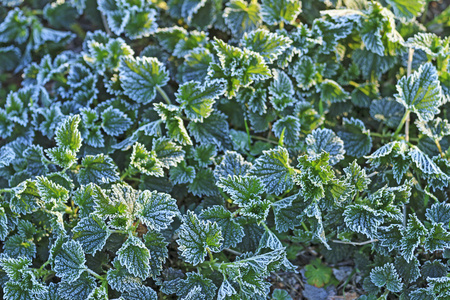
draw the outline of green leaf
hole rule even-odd
[[[243,0],[231,0],[227,5],[224,11],[223,18],[224,16],[225,23],[234,35],[239,37],[243,35],[245,32],[249,32],[255,29],[259,26],[261,22],[261,18],[259,13],[260,9],[260,5],[252,0],[250,4]]]
[[[252,164],[244,160],[241,154],[234,151],[226,151],[219,165],[217,165],[214,171],[214,177],[218,180],[223,177],[228,177],[228,175],[234,175],[238,176],[240,175],[244,176],[247,175],[252,165]]]
[[[0,164],[3,168],[3,166],[7,166],[12,162],[13,162],[16,156],[14,152],[11,148],[7,146],[2,146],[4,147],[0,148]]]
[[[217,148],[214,144],[210,144],[208,145],[201,145],[195,148],[194,151],[194,159],[201,167],[205,167],[213,163],[214,163],[215,157],[217,154]]]
[[[294,145],[298,142],[300,133],[300,122],[298,118],[291,116],[286,116],[276,121],[273,125],[272,129],[276,137],[280,138],[282,133],[284,132],[284,140],[283,140],[285,145]]]
[[[223,80],[213,80],[207,83],[202,84],[196,81],[190,81],[180,86],[177,93],[175,94],[177,103],[178,102],[188,118],[193,121],[202,123],[204,119],[209,117],[213,110],[212,106],[215,102],[225,91],[225,85]]]
[[[422,12],[423,12],[424,8],[427,3],[425,0],[415,0],[411,1],[405,0],[387,0],[387,3],[390,4],[394,12],[395,16],[401,19],[402,20],[410,20],[417,16]]]
[[[320,90],[320,98],[324,101],[329,101],[333,103],[343,102],[349,98],[350,94],[346,91],[336,82],[332,80],[326,79],[321,83]]]
[[[43,176],[36,177],[36,186],[43,201],[46,202],[65,203],[69,198],[69,192],[67,189]]]
[[[287,37],[274,33],[264,29],[257,29],[249,33],[245,33],[242,39],[243,48],[244,47],[252,51],[259,53],[265,59],[267,63],[272,63],[292,44],[292,40]]]
[[[90,254],[95,255],[96,251],[101,251],[111,233],[107,227],[103,220],[100,219],[93,215],[80,220],[77,225],[73,229],[73,239],[77,241],[82,245],[84,252]]]
[[[332,269],[321,263],[320,259],[315,259],[309,264],[305,266],[305,275],[307,279],[308,284],[313,285],[316,287],[320,288],[329,283],[331,279],[332,273]]]
[[[295,92],[292,81],[286,73],[282,71],[276,70],[272,71],[273,76],[273,80],[270,85],[268,89],[270,97],[269,98],[272,105],[277,111],[283,111],[287,107],[292,105],[294,101],[294,96]]]
[[[448,49],[449,44],[448,40],[442,39],[434,33],[426,33],[420,32],[409,38],[406,42],[405,46],[414,48],[420,50],[424,51],[428,55],[435,57],[440,56],[445,56]],[[422,1],[420,0],[414,0],[417,1]]]
[[[405,112],[405,108],[399,103],[389,98],[382,98],[384,99],[372,101],[370,105],[370,115],[376,120],[381,122],[390,128],[395,129],[400,122]]]
[[[155,109],[158,113],[161,119],[165,122],[169,137],[173,138],[174,140],[179,142],[183,145],[192,145],[191,139],[187,132],[182,119],[180,115],[180,111],[179,107],[172,105],[167,105],[163,103],[155,103]]]
[[[109,107],[101,113],[102,122],[102,128],[108,135],[113,136],[118,136],[122,134],[128,130],[132,124],[132,122],[128,116],[117,108]]]
[[[434,118],[434,115],[439,113],[438,107],[443,104],[443,98],[436,68],[431,63],[427,63],[419,67],[419,71],[416,71],[408,77],[404,76],[398,81],[397,88],[398,94],[395,95],[397,102],[401,103],[405,108],[417,114],[418,117],[422,120],[428,121]]]
[[[138,217],[149,229],[159,231],[163,230],[169,227],[173,220],[173,218],[179,214],[178,208],[175,200],[170,195],[162,193],[152,192],[147,190],[140,193],[137,201],[142,207],[138,213]]]
[[[142,280],[138,277],[133,275],[128,272],[126,268],[120,264],[119,260],[116,258],[111,264],[115,267],[108,270],[107,275],[107,280],[112,289],[122,292],[129,290],[135,289],[142,285]]]
[[[301,11],[301,2],[294,0],[280,0],[282,1],[274,0],[263,0],[261,7],[261,15],[264,22],[269,25],[276,25],[280,23],[284,22],[288,24],[293,24]]]
[[[86,267],[85,264],[86,260],[82,248],[81,244],[76,241],[72,240],[64,243],[55,258],[55,265],[54,269],[56,272],[56,276],[61,277],[64,281],[69,282],[77,282],[81,274],[85,271]]]
[[[161,177],[165,175],[163,171],[161,162],[157,159],[155,151],[150,152],[146,150],[145,146],[139,143],[135,143],[133,147],[133,151],[131,157],[130,165],[135,168],[142,173],[151,176]]]
[[[285,148],[279,147],[278,148],[266,151],[256,160],[249,173],[259,178],[265,187],[266,193],[279,195],[287,190],[291,189],[293,185],[292,177],[294,173],[294,169],[289,165],[289,156],[288,152]]]
[[[450,204],[446,203],[436,203],[431,206],[431,208],[427,208],[425,216],[433,225],[436,224],[442,224],[446,226],[447,227],[449,226],[450,218]]]
[[[280,289],[275,289],[272,294],[272,300],[292,300],[292,298],[289,294],[288,291]]]
[[[53,163],[63,168],[69,168],[74,164],[75,164],[77,159],[76,152],[69,149],[70,148],[64,147],[54,147],[56,148],[46,149],[45,151],[46,153],[50,158]]]
[[[208,144],[214,144],[220,149],[227,149],[231,148],[231,140],[229,134],[229,128],[226,115],[220,112],[214,112],[207,118],[203,120],[203,123],[190,122],[188,126],[189,131],[196,141],[203,145]]]
[[[147,286],[141,286],[135,289],[129,290],[122,294],[122,298],[125,300],[157,300],[158,298],[157,293],[151,288]]]
[[[119,174],[116,166],[111,158],[102,154],[99,154],[95,156],[88,155],[83,158],[81,166],[82,166],[78,174],[78,181],[82,184],[87,184],[92,183],[101,185],[115,182],[119,180]]]
[[[264,193],[264,186],[261,180],[255,176],[234,176],[228,175],[228,177],[221,177],[217,183],[217,186],[221,188],[229,194],[234,203],[242,207],[249,205],[253,202],[261,200],[260,194]]]
[[[180,281],[179,286],[177,290],[177,295],[181,297],[187,297],[190,291],[194,290],[196,292],[191,295],[193,298],[190,299],[198,299],[200,300],[202,296],[206,299],[212,299],[215,297],[217,288],[211,279],[203,277],[203,275],[198,273],[190,272],[186,274],[186,278]]]
[[[332,130],[328,129],[319,129],[312,130],[314,131],[306,137],[307,149],[308,154],[313,157],[321,155],[321,152],[327,152],[329,155],[329,161],[332,166],[337,163],[344,158],[345,151],[343,142]]]
[[[365,234],[370,238],[374,236],[378,226],[384,221],[382,214],[371,208],[365,205],[357,204],[347,207],[343,214],[345,218],[345,222],[348,227],[353,231]]]
[[[409,215],[409,219],[407,225],[406,230],[403,237],[401,241],[401,253],[404,258],[408,261],[410,261],[414,255],[414,251],[418,246],[422,238],[426,236],[428,232],[426,228],[414,213],[413,215]]]
[[[221,230],[218,224],[207,221],[200,220],[195,214],[190,211],[183,217],[183,222],[178,232],[179,238],[177,242],[182,256],[185,261],[194,265],[194,266],[204,261],[204,258],[208,251],[214,252],[218,252],[221,250],[223,239]]]
[[[154,152],[162,167],[167,168],[173,167],[182,161],[183,161],[185,152],[182,147],[177,145],[166,138],[160,138],[153,141],[152,149],[152,153]]]
[[[74,116],[68,117],[63,121],[60,124],[57,130],[56,129],[56,134],[55,139],[59,148],[65,148],[77,153],[81,146],[81,135],[78,129],[78,126],[81,120],[79,114]]]
[[[168,244],[165,239],[161,234],[154,231],[148,231],[143,237],[145,246],[149,249],[151,259],[150,262],[150,275],[154,278],[160,275],[161,271],[163,270],[163,266],[165,262],[168,257],[168,251],[167,246]]]
[[[26,238],[18,234],[14,234],[16,235],[9,236],[6,240],[3,247],[5,254],[11,257],[26,257],[31,259],[35,258],[36,254],[36,246],[33,241]]]
[[[39,146],[35,145],[32,145],[27,148],[23,154],[27,161],[27,172],[34,175],[43,175],[48,172],[48,168],[44,161],[46,161],[45,157],[43,153],[43,148]],[[5,156],[5,164],[7,164],[9,158]],[[10,147],[5,147],[6,150]],[[1,162],[1,158],[0,156],[0,160]],[[1,157],[1,152],[0,155]]]
[[[71,282],[64,281],[59,284],[58,290],[58,294],[61,298],[65,300],[69,300],[73,298],[73,295],[76,295],[82,299],[86,299],[95,288],[96,286],[96,280],[85,272],[75,281]]]
[[[244,232],[242,226],[238,223],[234,219],[231,212],[227,210],[222,206],[216,205],[202,211],[199,216],[201,219],[208,220],[214,223],[216,223],[220,226],[223,238],[223,248],[236,247],[237,244],[241,242],[241,241],[244,236]]]
[[[127,57],[122,60],[119,67],[121,85],[124,90],[124,93],[133,100],[139,103],[146,104],[152,101],[156,96],[156,89],[166,85],[169,79],[169,74],[164,65],[155,58],[145,57],[139,58]]]
[[[450,233],[442,226],[444,225],[437,223],[439,224],[434,224],[425,240],[423,245],[425,250],[431,252],[433,252],[437,250],[443,251],[448,248],[450,248]],[[448,227],[448,224],[446,224],[446,227]]]
[[[4,256],[0,258],[0,265],[2,269],[6,273],[10,280],[14,281],[18,281],[21,280],[28,267],[30,266],[32,262],[30,259],[23,257],[15,258]]]
[[[418,119],[415,123],[421,133],[429,137],[434,140],[440,141],[445,136],[446,136],[450,135],[450,125],[447,120],[443,120],[440,118],[436,118],[427,122]]]
[[[170,180],[175,184],[183,184],[192,183],[194,180],[196,176],[195,168],[191,166],[187,166],[185,161],[180,162],[177,166],[172,168],[169,170],[170,176]]]
[[[213,172],[209,169],[202,169],[196,172],[195,177],[188,187],[189,192],[196,196],[212,196],[218,194],[218,190],[215,183]]]
[[[395,262],[394,262],[396,270],[397,270],[400,276],[405,282],[405,283],[409,283],[413,282],[418,278],[420,277],[420,272],[419,268],[420,264],[417,258],[413,257],[412,261],[407,262],[403,257],[399,256],[395,258]]]
[[[356,119],[352,117],[348,119],[344,117],[343,120],[343,124],[346,131],[339,131],[338,136],[343,140],[344,144],[344,148],[347,154],[358,158],[367,155],[370,151],[372,147],[372,140],[370,136],[370,131],[366,129],[364,123],[360,120]]]
[[[386,287],[386,289],[392,292],[400,292],[403,286],[403,284],[397,273],[393,264],[391,263],[387,263],[381,267],[375,267],[370,273],[370,278],[373,284],[374,284],[378,287]]]
[[[125,266],[130,273],[144,280],[150,275],[150,253],[140,238],[133,236],[129,236],[125,243],[121,247],[117,252],[118,259],[123,266]]]

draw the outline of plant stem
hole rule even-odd
[[[407,77],[409,77],[411,75],[412,67],[413,53],[414,55],[414,48],[409,48],[408,56],[407,73]],[[409,131],[410,117],[410,113],[408,112],[406,120],[405,133],[405,138],[408,143],[409,141]]]
[[[0,189],[0,193],[12,193],[13,191],[13,189],[9,188],[3,188],[5,189]]]
[[[112,36],[112,33],[108,25],[107,20],[104,14],[100,12],[102,20],[102,22],[104,26],[105,30],[109,36]]]
[[[131,170],[129,169],[131,168],[127,168],[125,172],[121,175],[120,180],[122,181],[129,175]]]
[[[156,88],[159,93],[166,102],[166,103],[170,105],[171,103],[170,99],[163,89],[161,87],[157,86],[156,87]]]
[[[405,113],[396,130],[394,134],[394,137],[397,137],[403,127],[403,126],[405,123],[409,115],[409,111],[408,108],[405,112]]]
[[[214,258],[212,253],[211,250],[207,247],[206,249],[208,253],[209,259],[210,257],[210,262],[214,262]]]
[[[435,142],[440,154],[442,158],[444,158],[444,154],[442,150],[441,146],[438,140],[436,138]]]
[[[244,122],[247,135],[248,140],[247,141],[249,149],[250,149],[251,145],[251,137],[249,128],[247,123],[247,119],[244,119]]]
[[[337,240],[332,240],[334,243],[345,244],[356,246],[360,246],[376,242],[379,240],[377,239],[373,239],[371,240],[370,240],[362,242],[348,242]]]
[[[252,135],[251,134],[251,138],[252,138],[268,142],[273,144],[278,145],[278,142],[277,141],[273,141],[269,139],[263,137]]]
[[[91,270],[88,268],[86,268],[86,271],[92,275],[96,278],[102,281],[104,281],[105,278],[101,276],[95,272]]]
[[[239,256],[243,254],[239,252],[228,248],[226,248],[222,249],[228,252],[237,256]]]
[[[389,135],[377,133],[375,132],[370,132],[370,136],[378,137],[383,138],[389,138],[393,136],[389,134]]]

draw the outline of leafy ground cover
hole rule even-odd
[[[448,202],[450,174],[450,45],[450,9],[444,1],[406,0],[344,0],[340,1],[290,0],[97,0],[47,1],[43,0],[0,0],[0,241],[0,282],[3,300],[154,299],[402,299],[407,300],[450,299],[450,206]]]

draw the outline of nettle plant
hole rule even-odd
[[[420,0],[350,1],[246,0],[166,1],[79,0],[50,2],[2,0],[0,11],[0,103],[0,239],[2,243],[0,279],[4,299],[290,299],[302,292],[276,289],[268,278],[274,273],[298,273],[316,287],[335,284],[344,295],[350,281],[361,299],[450,299],[450,216],[449,191],[450,171],[450,63],[450,38],[438,36],[417,20],[429,3]],[[329,269],[344,261],[354,270],[341,286]],[[296,257],[300,251],[313,253],[317,258],[303,263]],[[448,9],[428,26],[445,25]]]

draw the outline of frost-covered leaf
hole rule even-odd
[[[82,168],[80,170],[78,174],[78,179],[81,184],[87,184],[91,183],[100,184],[106,184],[115,182],[119,180],[119,175],[117,171],[117,168],[111,158],[102,154],[99,154],[95,156],[88,155],[84,157],[81,164]]]
[[[249,3],[243,0],[231,0],[227,5],[227,7],[225,8],[223,16],[226,24],[233,34],[237,36],[242,36],[243,33],[251,31],[255,29],[259,26],[261,22],[260,11],[260,5],[256,2],[252,1]]]
[[[426,135],[434,140],[440,141],[445,136],[446,136],[450,135],[450,125],[447,120],[443,120],[440,118],[436,118],[427,122],[418,119],[415,123],[421,133]]]
[[[247,175],[252,165],[252,164],[244,160],[241,154],[234,151],[226,151],[219,165],[217,165],[214,171],[214,176],[217,180],[222,177],[226,177],[229,175],[234,175],[238,176],[240,175],[244,176]]]
[[[95,255],[96,252],[101,250],[105,244],[107,239],[110,235],[110,231],[107,227],[103,220],[100,219],[92,215],[82,219],[78,223],[73,229],[74,234],[73,239],[79,242],[82,246],[84,251],[89,254]]]
[[[13,161],[16,156],[14,152],[11,148],[7,146],[3,146],[0,150],[0,165],[3,166],[7,166]]]
[[[265,190],[261,180],[255,176],[234,176],[228,175],[228,177],[221,177],[217,183],[217,186],[221,188],[230,195],[233,202],[241,206],[246,206],[251,204],[251,202],[258,201],[260,200],[260,196]]]
[[[353,118],[348,119],[344,117],[343,119],[343,123],[345,130],[338,132],[338,136],[343,140],[346,153],[351,156],[360,157],[367,155],[372,147],[372,140],[370,136],[370,131],[366,129],[364,123],[360,120]]]
[[[157,294],[151,287],[145,286],[139,286],[138,288],[129,290],[122,294],[122,298],[125,300],[157,300],[158,298]]]
[[[155,109],[158,113],[161,119],[165,124],[168,131],[169,137],[179,142],[183,145],[192,145],[192,141],[190,137],[187,132],[182,119],[180,115],[180,111],[179,107],[172,105],[167,105],[163,103],[155,103]]]
[[[283,111],[286,107],[292,105],[294,101],[294,96],[293,98],[295,92],[292,81],[286,73],[282,71],[276,70],[272,71],[273,76],[273,80],[270,85],[268,89],[270,96],[270,101],[274,108],[279,111]]]
[[[209,221],[200,220],[195,214],[190,211],[183,217],[183,222],[178,232],[179,236],[178,242],[182,257],[185,261],[194,265],[194,266],[204,261],[207,251],[215,252],[219,252],[222,246],[223,240],[221,229],[217,223]]]
[[[373,101],[370,106],[370,115],[375,119],[385,124],[389,127],[395,129],[400,122],[405,112],[405,108],[399,103],[389,98],[384,98],[382,99]]]
[[[280,119],[275,122],[272,129],[276,137],[281,138],[283,133],[283,141],[285,145],[294,145],[298,142],[299,138],[300,130],[300,123],[299,119],[293,116],[287,116]]]
[[[122,292],[127,290],[131,290],[136,288],[142,285],[142,280],[138,277],[130,274],[125,267],[121,265],[117,258],[111,264],[115,267],[108,270],[107,275],[108,284],[115,290]]]
[[[166,168],[177,166],[177,164],[183,161],[185,152],[181,147],[172,142],[168,139],[164,138],[160,138],[153,141],[152,150],[156,155],[157,158],[160,162],[163,167]]]
[[[166,85],[169,79],[169,74],[164,65],[155,58],[145,57],[136,57],[138,58],[129,57],[122,60],[119,67],[121,84],[125,94],[138,103],[146,104],[152,101],[156,96],[157,89]]]
[[[413,215],[409,215],[409,219],[407,225],[406,230],[401,241],[401,253],[404,258],[408,261],[410,261],[414,255],[414,251],[418,246],[421,240],[428,232],[426,228],[418,218],[415,214]]]
[[[326,79],[321,83],[320,90],[320,96],[323,101],[329,101],[332,103],[343,102],[349,98],[350,94],[346,91],[336,82],[332,80]]]
[[[36,185],[42,200],[46,202],[56,202],[65,203],[69,198],[69,191],[62,186],[48,179],[47,177],[39,176],[36,180]]]
[[[395,16],[403,20],[410,20],[419,15],[423,10],[427,2],[424,0],[415,0],[411,1],[405,0],[387,0],[386,2],[391,5],[394,12]]]
[[[222,113],[218,112],[213,112],[209,117],[204,119],[202,123],[190,122],[188,126],[189,132],[193,136],[195,140],[201,144],[209,144],[213,143],[220,149],[227,149],[231,148],[231,140],[229,134],[229,128],[228,123],[226,119],[226,115]]]
[[[450,234],[447,229],[444,228],[443,225],[438,223],[439,224],[434,224],[424,242],[424,248],[426,251],[433,252],[437,250],[441,250],[442,251],[448,248],[450,248]]]
[[[82,248],[81,244],[75,241],[69,241],[64,243],[55,258],[55,266],[56,276],[61,277],[64,281],[69,282],[77,282],[80,276],[85,270],[85,264],[86,260]]]
[[[399,256],[395,258],[395,262],[394,262],[396,270],[397,270],[400,276],[405,282],[405,283],[409,283],[413,282],[418,278],[420,277],[420,272],[419,268],[420,264],[417,258],[414,257],[411,261],[407,262],[403,257]]]
[[[249,33],[245,33],[243,38],[242,43],[244,47],[250,50],[258,53],[263,56],[267,63],[271,63],[275,60],[291,45],[292,41],[288,38],[282,35],[276,34],[264,29],[257,29]]]
[[[175,94],[176,100],[184,111],[187,117],[194,122],[203,122],[203,119],[208,117],[212,113],[213,109],[212,107],[216,99],[225,92],[225,88],[224,81],[220,80],[213,80],[203,85],[196,81],[190,81],[180,86],[177,93]]]
[[[191,183],[188,185],[188,189],[193,195],[200,196],[212,196],[218,194],[218,190],[215,183],[213,172],[209,169],[201,169],[195,173],[195,176]]]
[[[344,158],[345,151],[344,148],[344,143],[332,130],[328,129],[316,129],[306,137],[307,149],[308,154],[312,156],[320,156],[322,151],[329,153],[330,157],[329,159],[331,166],[337,163]]]
[[[381,267],[375,267],[370,273],[370,278],[373,283],[378,287],[386,287],[389,291],[394,292],[400,292],[403,286],[403,284],[397,273],[393,264],[392,263],[388,263]]]
[[[138,214],[138,217],[149,229],[159,231],[163,230],[169,227],[173,220],[173,218],[179,214],[177,205],[175,199],[171,198],[171,196],[167,194],[147,191],[143,191],[139,196],[137,202],[143,207]]]
[[[118,109],[116,108],[110,107],[103,111],[101,115],[102,121],[102,128],[108,135],[113,136],[118,136],[125,132],[131,126],[132,122],[128,117],[128,116]]]
[[[76,281],[72,282],[63,281],[59,285],[58,290],[58,294],[61,298],[65,300],[69,300],[73,299],[73,295],[77,295],[79,297],[86,300],[89,295],[96,286],[96,279],[86,273],[88,272],[84,272]]]
[[[426,216],[429,221],[433,224],[438,224],[440,223],[448,227],[449,226],[450,218],[450,204],[446,203],[436,203],[431,206],[431,208],[427,208],[425,216]]]
[[[165,239],[161,234],[154,231],[148,231],[143,237],[145,246],[149,249],[151,259],[150,262],[150,275],[154,278],[160,275],[161,271],[163,270],[163,266],[165,262],[168,257],[168,251],[167,246],[168,244]]]
[[[293,23],[301,11],[301,1],[295,0],[280,0],[282,1],[274,0],[263,0],[261,7],[261,14],[263,21],[269,25],[276,25],[282,22],[289,23],[287,24]]]
[[[142,173],[151,176],[161,177],[164,175],[162,167],[162,163],[157,159],[155,151],[150,151],[146,150],[145,146],[139,143],[134,143],[133,150],[131,158],[130,165],[138,170]]]
[[[424,51],[425,53],[434,57],[440,56],[445,56],[445,53],[449,51],[449,41],[441,38],[434,33],[426,33],[420,32],[409,38],[406,42],[405,46],[414,48],[420,50]],[[415,0],[420,1],[422,0]]]
[[[130,273],[144,280],[150,275],[150,253],[140,238],[133,236],[129,236],[125,243],[121,247],[117,252],[118,259],[123,266],[125,266]]]
[[[244,236],[244,232],[241,225],[234,219],[231,212],[227,210],[222,206],[215,205],[205,210],[203,210],[199,216],[202,219],[208,220],[212,222],[216,223],[220,226],[223,238],[223,248],[231,247],[235,247],[241,241]]]
[[[63,121],[60,124],[57,130],[56,129],[56,134],[55,139],[59,148],[64,148],[76,152],[80,149],[82,140],[81,135],[78,129],[78,126],[81,120],[79,114],[74,116],[68,117]]]
[[[216,292],[217,288],[211,279],[203,277],[203,275],[198,273],[190,272],[186,274],[186,278],[180,281],[179,286],[180,286],[176,294],[181,297],[187,297],[192,290],[196,291],[190,296],[194,299],[201,299],[202,296],[206,299],[212,299],[216,296]]]
[[[427,63],[418,68],[420,69],[408,77],[404,76],[398,81],[397,88],[398,94],[395,95],[397,101],[407,109],[417,114],[418,117],[422,120],[428,121],[432,119],[435,114],[439,113],[439,106],[442,105],[443,98],[436,68],[431,63]]]
[[[256,160],[250,171],[250,175],[253,175],[259,178],[265,187],[266,193],[278,195],[293,187],[292,177],[295,172],[289,163],[289,156],[288,151],[284,148],[280,147],[275,149],[264,151],[262,155]]]
[[[193,182],[196,175],[195,168],[191,166],[187,166],[185,161],[180,162],[176,167],[172,167],[169,172],[170,176],[170,180],[175,184],[182,184],[191,183]]]
[[[380,213],[373,209],[365,205],[358,204],[354,204],[346,208],[344,212],[345,222],[348,227],[353,231],[365,234],[369,237],[372,237],[376,231],[378,226],[384,221],[383,217]]]

